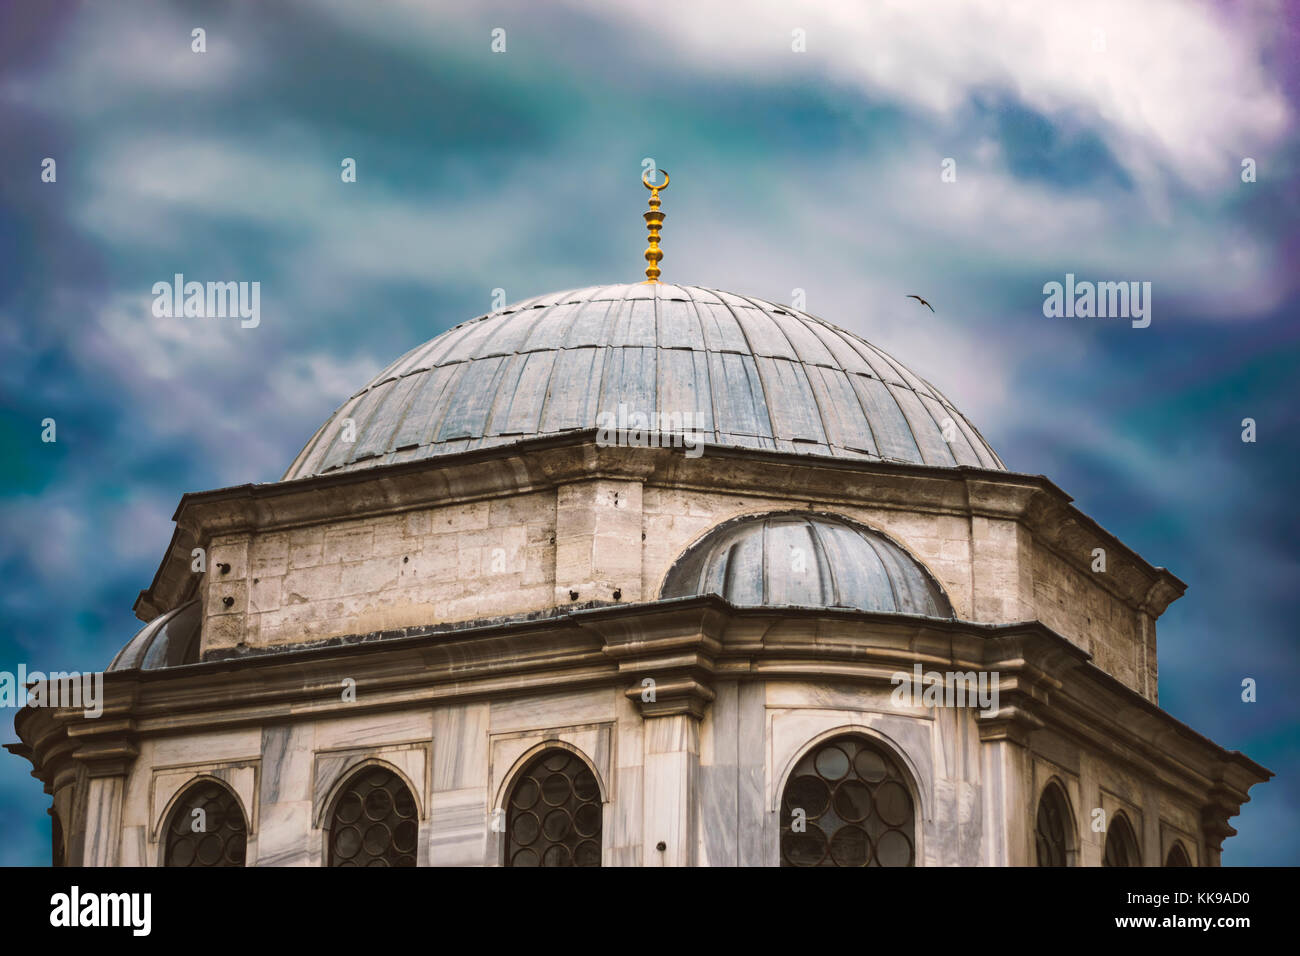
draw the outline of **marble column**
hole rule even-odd
[[[70,859],[69,864],[76,865],[110,867],[120,865],[123,809],[127,775],[138,752],[134,743],[125,737],[101,737],[78,748],[72,755],[83,767],[84,800],[81,804],[82,812],[77,824],[82,836],[74,850],[79,852],[80,859]]]
[[[700,721],[716,694],[710,687],[725,617],[713,602],[701,602],[691,606],[670,607],[644,617],[634,625],[622,620],[593,617],[582,624],[600,632],[606,654],[617,661],[620,674],[628,683],[624,694],[638,709],[643,720],[642,817],[642,864],[649,866],[692,866],[698,863],[698,786],[700,751]]]
[[[699,768],[699,718],[688,712],[646,718],[644,732],[643,823],[644,863],[653,866],[694,866],[697,862],[696,824],[697,820],[696,797]]]
[[[980,769],[984,807],[982,864],[988,866],[1031,866],[1035,864],[1035,850],[1032,837],[1034,796],[1030,793],[1031,765],[1027,743],[1029,734],[1042,726],[1041,722],[1014,704],[1008,705],[1004,697],[1003,705],[996,714],[979,718],[980,744]]]

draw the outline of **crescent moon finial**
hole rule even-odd
[[[660,169],[663,175],[663,183],[656,185],[647,178],[648,170],[642,172],[642,182],[651,192],[648,211],[642,214],[647,224],[649,244],[644,253],[647,264],[645,284],[657,284],[661,273],[658,264],[664,257],[659,247],[659,232],[664,220],[664,214],[660,210],[659,191],[669,186],[670,177],[666,170]]]
[[[662,173],[664,178],[663,183],[656,185],[646,178],[648,170],[642,173],[642,183],[650,190],[655,191],[667,188],[669,184],[670,178],[666,170],[657,170]]]

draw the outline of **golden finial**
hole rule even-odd
[[[651,192],[648,211],[643,214],[649,230],[649,244],[644,254],[648,265],[646,269],[646,284],[657,284],[661,271],[657,264],[664,258],[659,246],[659,231],[663,223],[664,215],[660,210],[659,191],[669,185],[669,176],[666,170],[660,170],[663,174],[663,184],[655,185],[646,178],[646,171],[642,176],[642,182]]]

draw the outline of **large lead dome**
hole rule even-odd
[[[689,414],[708,444],[948,466],[967,465],[1002,470],[1002,462],[973,426],[939,391],[865,340],[810,315],[765,301],[697,287],[660,284],[623,284],[554,293],[530,299],[460,325],[405,354],[344,403],[306,445],[284,476],[285,480],[378,466],[594,427],[601,412]]]

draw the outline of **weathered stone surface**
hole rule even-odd
[[[196,582],[176,544],[142,609],[197,587],[203,605],[202,663],[138,677],[133,671],[109,674],[106,719],[91,724],[66,713],[23,711],[16,725],[66,824],[69,861],[157,866],[168,797],[201,776],[228,784],[249,816],[248,862],[263,865],[323,865],[330,800],[350,774],[373,764],[394,768],[418,803],[420,865],[502,864],[506,835],[492,823],[526,761],[552,746],[569,750],[589,766],[601,789],[601,861],[606,865],[776,865],[780,860],[780,806],[792,767],[821,740],[851,732],[886,748],[904,768],[915,808],[915,860],[922,865],[1033,864],[1036,803],[1049,781],[1060,785],[1071,803],[1071,862],[1099,865],[1105,838],[1090,829],[1094,809],[1132,822],[1144,863],[1155,864],[1177,843],[1199,864],[1215,865],[1229,819],[1267,771],[1200,738],[1156,708],[1155,619],[1182,590],[1177,578],[1150,567],[1078,512],[1045,480],[1011,474],[727,453],[692,461],[672,452],[598,448],[581,434],[535,447],[298,483],[298,487],[232,489],[183,501],[177,540],[204,542],[209,571]],[[709,530],[734,517],[795,509],[845,516],[905,548],[942,585],[958,616],[954,621],[829,609],[739,609],[702,597],[655,603],[667,569]],[[913,670],[995,672],[1002,682],[996,712],[894,700],[895,676]],[[1091,571],[1093,548],[1107,550],[1107,571]]]

